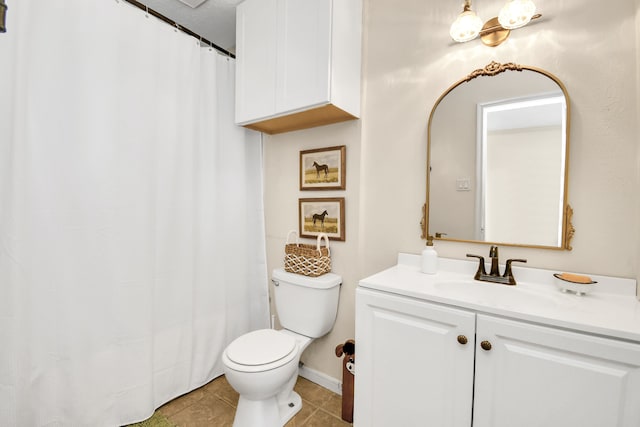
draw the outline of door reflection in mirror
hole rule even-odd
[[[501,242],[527,242],[534,245],[551,246],[560,246],[562,242],[563,182],[565,165],[566,129],[566,102],[561,92],[532,98],[524,98],[478,105],[478,116],[481,120],[480,127],[478,170],[479,195],[477,201],[479,240]],[[510,218],[521,218],[522,222],[515,222]]]

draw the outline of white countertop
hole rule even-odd
[[[358,287],[382,291],[428,301],[465,308],[475,311],[606,336],[614,337],[640,343],[640,303],[635,296],[636,280],[603,276],[590,276],[597,282],[592,293],[581,296],[561,292],[554,283],[553,273],[561,273],[556,271],[513,266],[513,273],[517,281],[516,287],[472,280],[479,262],[440,258],[438,273],[433,275],[420,273],[420,255],[400,254],[397,265],[361,280]],[[504,265],[499,270],[504,272]]]

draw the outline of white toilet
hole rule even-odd
[[[239,337],[227,346],[222,356],[226,378],[229,383],[240,395],[233,426],[238,427],[281,427],[302,408],[301,398],[293,389],[298,376],[298,366],[301,355],[313,339],[324,336],[333,328],[337,312],[341,276],[331,273],[314,278],[286,272],[282,269],[275,269],[272,275],[276,310],[283,329],[279,330],[267,329],[256,330]]]

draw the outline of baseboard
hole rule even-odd
[[[340,395],[342,394],[342,382],[321,372],[317,371],[306,366],[302,365],[299,369],[299,375],[304,378],[329,390]]]

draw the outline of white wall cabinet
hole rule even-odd
[[[484,314],[388,293],[358,288],[356,302],[356,329],[357,357],[354,420],[357,427],[400,425],[404,426],[473,427],[638,427],[640,423],[640,344]],[[465,345],[458,341],[459,335],[468,338]]]
[[[250,128],[268,133],[278,133],[358,118],[360,114],[360,86],[362,7],[361,0],[246,0],[236,8],[236,123]]]

